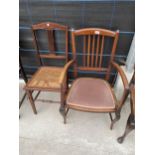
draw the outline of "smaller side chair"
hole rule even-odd
[[[127,79],[121,67],[116,63],[114,61],[115,52],[118,39],[119,31],[114,32],[109,30],[96,28],[87,28],[83,29],[72,31],[72,47],[74,63],[74,77],[77,77],[78,70],[84,71],[88,71],[105,72],[106,74],[105,79],[94,78],[90,77],[81,77],[76,79],[73,83],[68,93],[64,109],[64,123],[66,123],[66,117],[69,110],[70,109],[78,110],[88,112],[92,112],[109,113],[112,122],[110,128],[112,129],[114,123],[119,120],[120,116],[121,107],[123,106],[124,100],[125,95],[129,88]],[[123,82],[124,88],[124,92],[121,100],[117,100],[114,92],[112,88],[108,82],[112,68],[116,69],[120,75]],[[108,61],[107,67],[103,67],[104,58],[102,53],[106,52],[104,47],[105,45],[105,41],[108,37],[113,40],[112,45],[113,46],[108,48],[111,50],[111,55],[109,63]],[[83,44],[83,56],[82,60],[82,64],[79,64],[78,61],[76,51],[77,53],[77,47],[78,37],[82,37],[83,42],[80,44]],[[113,120],[111,113],[115,113],[116,116]],[[67,74],[67,69],[66,72]]]
[[[45,66],[45,65],[42,60],[45,59],[50,59],[65,60],[66,64],[68,61],[68,27],[66,26],[55,23],[49,22],[43,22],[45,23],[41,23],[33,25],[32,26],[32,31],[34,44],[37,54],[37,56],[41,66],[27,83],[25,87],[25,89],[29,98],[34,114],[37,114],[37,111],[34,102],[37,98],[40,92],[43,91],[61,92],[61,107],[64,102],[64,98],[67,85],[67,75],[61,80],[64,67],[50,66]],[[61,55],[56,53],[56,44],[55,35],[54,35],[56,31],[63,31],[65,34],[65,39],[64,37],[65,43],[65,54]],[[48,47],[49,53],[45,54],[40,52],[39,43],[37,33],[39,31],[43,31],[47,32],[48,43]],[[32,93],[35,91],[38,91],[37,96],[36,94],[35,98],[32,97]]]
[[[130,82],[130,88],[128,94],[127,92],[127,97],[130,93],[130,104],[131,112],[129,116],[127,121],[126,128],[123,135],[117,139],[118,143],[123,143],[123,142],[125,138],[131,131],[135,129],[135,86],[134,82],[135,72]]]

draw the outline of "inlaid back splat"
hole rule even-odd
[[[72,32],[72,42],[73,52],[73,56],[76,60],[76,43],[75,38],[78,37],[83,37],[83,56],[82,61],[83,59],[83,65],[81,66],[77,66],[77,60],[76,63],[74,66],[75,68],[74,75],[77,76],[77,72],[78,68],[79,70],[98,71],[107,71],[107,75],[106,79],[110,78],[109,77],[110,69],[111,71],[110,63],[113,59],[115,54],[116,47],[118,39],[118,36],[119,32],[117,31],[115,32],[104,29],[94,28],[87,28],[78,30]],[[109,64],[108,68],[103,68],[103,64],[102,66],[104,60],[103,59],[104,49],[105,39],[109,37],[111,37],[114,39],[112,47],[111,55]]]
[[[32,24],[32,29],[33,39],[34,45],[37,52],[37,56],[40,63],[42,66],[42,63],[41,58],[58,59],[65,59],[67,63],[68,59],[68,27],[63,25],[58,24],[50,22],[43,22],[45,23],[41,23],[33,25]],[[48,48],[49,52],[48,54],[40,54],[39,46],[38,43],[36,33],[36,31],[40,31],[38,30],[43,30],[47,31],[48,44]],[[65,33],[65,55],[58,55],[55,53],[56,49],[56,45],[55,36],[54,34],[57,30],[66,32]]]
[[[54,30],[47,30],[48,41],[48,45],[49,51],[50,53],[55,54],[56,49],[55,46],[55,41],[54,43],[55,38],[54,34]]]

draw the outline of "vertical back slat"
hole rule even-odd
[[[104,42],[104,36],[102,36],[101,44],[100,55],[99,67],[101,68],[102,64],[103,56]]]
[[[53,32],[54,34],[53,30],[49,30],[47,31],[48,39],[48,45],[50,53],[53,53],[54,54],[55,49],[54,40],[54,36]]]
[[[86,43],[87,39],[86,41],[86,36],[83,36],[83,44],[84,42],[83,49],[83,65],[86,66]]]
[[[90,48],[91,36],[89,34],[88,39],[88,47],[87,51],[88,49],[87,60],[87,65],[89,68],[90,62]]]
[[[99,48],[100,39],[100,35],[98,35],[97,40],[97,44],[96,53],[96,57],[95,66],[97,67],[98,62],[98,58]]]
[[[66,48],[65,46],[66,59],[66,62],[68,62],[68,45],[69,47],[68,42],[68,30],[66,30],[65,33],[66,45],[65,43]]]
[[[83,55],[84,53],[83,58],[83,65],[86,66],[86,36],[83,36],[84,41],[83,50]]]
[[[93,67],[94,63],[94,57],[95,45],[95,35],[93,35],[92,48],[92,52],[91,63],[91,67]]]

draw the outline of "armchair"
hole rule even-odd
[[[121,68],[118,64],[114,62],[114,58],[118,37],[119,31],[114,32],[104,29],[92,28],[83,29],[77,30],[72,32],[72,40],[73,58],[70,62],[66,67],[63,74],[67,73],[68,68],[73,64],[74,70],[74,77],[76,78],[78,70],[88,71],[107,72],[105,80],[97,78],[87,77],[83,77],[77,78],[73,83],[68,93],[64,107],[60,110],[63,111],[64,123],[66,123],[67,112],[71,109],[78,110],[88,112],[96,112],[109,113],[111,121],[110,129],[112,129],[114,124],[120,117],[120,112],[124,102],[124,99],[129,88],[128,82],[126,76]],[[110,77],[110,73],[113,66],[117,70],[120,75],[123,82],[124,90],[123,96],[122,96],[121,100],[117,100],[114,92],[108,81]],[[103,60],[104,40],[108,37],[113,38],[114,40],[112,46],[112,50],[109,63],[107,68],[103,67]],[[76,53],[76,37],[83,37],[83,53],[84,51],[83,58],[83,66],[78,66],[78,61]],[[111,113],[115,113],[116,116],[113,120]]]

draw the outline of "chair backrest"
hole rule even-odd
[[[106,80],[109,80],[111,68],[110,62],[114,59],[116,48],[118,40],[119,31],[116,31],[116,32],[104,29],[96,28],[86,28],[82,29],[76,30],[72,32],[72,44],[73,58],[75,59],[74,70],[74,77],[78,76],[77,75],[77,70],[88,71],[95,71],[99,72],[102,71],[106,71]],[[105,40],[110,37],[111,39],[112,37],[112,45],[111,50],[110,61],[109,63],[108,61],[108,66],[107,68],[103,67],[103,54],[105,51]],[[82,46],[83,52],[82,65],[78,66],[77,59],[77,40],[75,40],[79,37],[82,37]]]
[[[59,59],[65,59],[67,63],[68,59],[68,27],[66,26],[55,23],[49,22],[42,22],[44,23],[40,23],[38,24],[32,25],[32,29],[33,39],[34,45],[37,52],[37,55],[41,65],[43,64],[41,57],[42,58]],[[36,34],[38,30],[42,30],[47,31],[48,44],[48,48],[49,54],[41,54],[40,52],[37,34]],[[56,30],[60,31],[64,31],[65,35],[65,39],[64,37],[65,43],[65,53],[63,56],[61,53],[61,55],[56,54],[57,49],[56,48],[56,42],[55,35],[55,31],[58,31]]]

